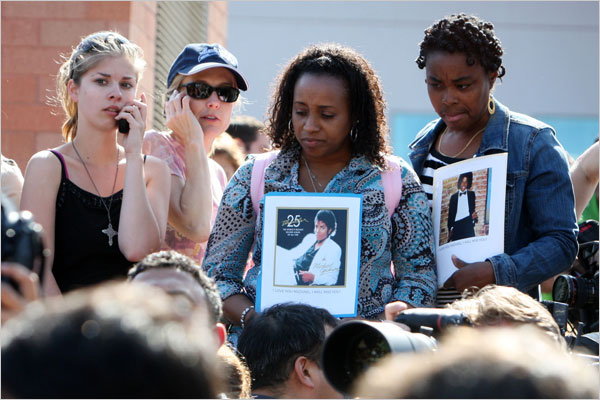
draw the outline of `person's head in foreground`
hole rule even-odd
[[[244,360],[237,355],[237,350],[233,349],[229,345],[224,345],[219,347],[217,355],[224,365],[225,387],[224,394],[229,398],[251,398],[251,377],[250,372]]]
[[[585,361],[560,349],[552,339],[533,326],[481,329],[461,328],[449,333],[441,342],[437,352],[427,353],[398,353],[387,357],[367,371],[356,383],[354,395],[364,398],[572,398],[598,398],[598,369]]]
[[[192,307],[206,307],[215,326],[214,330],[219,340],[219,344],[223,344],[226,334],[224,325],[219,322],[222,316],[222,301],[216,284],[193,259],[173,250],[163,250],[149,255],[145,257],[128,271],[128,281],[159,287],[172,296],[179,297],[188,301]]]
[[[567,346],[561,334],[560,329],[550,312],[539,301],[513,287],[494,285],[487,285],[473,295],[453,302],[446,307],[464,312],[476,327],[497,326],[509,326],[531,324],[541,329],[561,346]]]
[[[244,329],[239,340],[238,349],[245,358],[251,374],[253,395],[268,396],[278,398],[342,398],[340,394],[333,389],[324,376],[320,363],[320,356],[323,343],[326,337],[339,322],[326,310],[302,304],[285,303],[268,308],[250,321]]]
[[[104,285],[74,292],[54,301],[33,303],[19,316],[2,327],[2,396],[22,398],[214,398],[220,392],[222,379],[216,358],[216,347],[212,341],[208,313],[200,308],[192,309],[158,289],[147,286],[109,283]]]

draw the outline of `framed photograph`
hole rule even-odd
[[[442,287],[445,282],[457,269],[450,258],[454,255],[468,263],[482,261],[489,257],[504,252],[504,217],[507,164],[507,152],[487,156],[472,158],[437,169],[434,173],[433,188],[433,207],[432,212],[438,276],[438,286]]]
[[[275,304],[286,302],[297,302],[327,309],[333,315],[339,317],[357,316],[358,278],[360,263],[360,245],[362,202],[362,195],[354,194],[312,193],[270,193],[265,195],[264,210],[262,260],[261,275],[258,282],[256,307],[260,311]]]

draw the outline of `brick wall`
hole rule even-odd
[[[476,236],[485,236],[489,234],[489,223],[486,223],[487,201],[487,195],[488,169],[473,171],[473,183],[470,190],[475,191],[476,199],[475,205],[478,216],[478,221],[475,225],[475,232]],[[457,184],[458,176],[443,181],[442,201],[443,201],[440,220],[440,243],[444,244],[448,242],[448,232],[447,225],[449,208],[448,204],[452,195],[457,192]]]
[[[1,132],[2,154],[17,161],[23,173],[29,159],[35,152],[60,145],[63,141],[60,131],[64,116],[61,108],[49,104],[48,98],[55,95],[55,77],[58,71],[61,54],[68,55],[84,36],[99,30],[116,30],[143,48],[147,66],[139,88],[139,93],[145,92],[148,98],[153,95],[156,31],[156,15],[157,1],[135,1],[107,2],[101,1],[45,2],[1,2]],[[208,18],[208,31],[212,40],[222,43],[226,41],[227,6],[225,2],[209,2],[209,8],[214,19]],[[148,101],[148,111],[147,128],[152,126],[153,102]]]

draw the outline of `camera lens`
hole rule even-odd
[[[598,306],[598,281],[590,279],[578,277],[574,277],[569,275],[560,275],[554,282],[552,293],[554,302],[555,301],[568,304],[569,307],[582,308],[589,306]]]
[[[574,300],[574,277],[567,275],[559,275],[556,279],[553,285],[552,294],[554,302],[555,301],[568,304],[571,307]]]
[[[412,352],[435,349],[437,345],[435,339],[418,333],[411,333],[404,330],[398,325],[391,323],[372,322],[357,320],[343,323],[330,334],[323,345],[322,358],[322,366],[325,376],[332,386],[341,393],[348,394],[353,382],[369,367],[381,358],[391,352]]]

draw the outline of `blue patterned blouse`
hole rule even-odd
[[[399,300],[417,307],[435,305],[436,287],[436,273],[433,246],[433,231],[427,198],[414,171],[405,161],[401,159],[402,173],[402,197],[394,213],[390,219],[385,203],[380,171],[363,156],[357,156],[329,182],[324,192],[335,193],[357,193],[363,195],[360,273],[359,280],[358,315],[367,318],[373,318],[384,310],[386,303]],[[223,195],[215,224],[211,232],[203,264],[204,270],[216,280],[223,300],[235,294],[244,294],[255,302],[257,281],[261,263],[262,231],[262,218],[257,224],[250,194],[250,184],[254,160],[248,160],[232,177]],[[265,192],[305,192],[298,180],[299,149],[279,153],[265,171]],[[253,252],[253,266],[243,280],[244,269],[254,238],[255,230],[257,239]],[[394,274],[389,268],[393,260]]]

